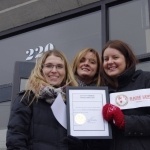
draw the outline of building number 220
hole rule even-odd
[[[52,43],[48,43],[45,47],[41,46],[38,46],[38,47],[34,49],[30,49],[26,51],[27,56],[28,55],[26,59],[26,61],[29,61],[33,59],[37,59],[38,58],[42,56],[40,55],[44,54],[42,53],[48,51],[49,50],[53,50],[54,49],[54,45]]]

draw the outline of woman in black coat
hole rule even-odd
[[[20,92],[15,100],[12,105],[11,112],[8,125],[7,138],[6,140],[7,150],[57,150],[80,149],[80,144],[77,145],[69,143],[69,147],[67,142],[65,140],[67,136],[67,131],[65,127],[60,123],[59,119],[56,119],[51,107],[55,100],[58,95],[59,94],[64,103],[66,102],[65,95],[65,86],[68,85],[73,86],[77,86],[77,82],[75,80],[71,69],[64,55],[60,51],[56,50],[51,50],[53,51],[48,51],[43,54],[37,61],[33,70],[28,80],[27,84],[26,91]],[[62,113],[60,117],[65,117]]]
[[[137,90],[150,88],[150,72],[146,72],[141,70],[136,70],[137,60],[130,47],[125,43],[119,40],[114,40],[112,41],[108,41],[104,47],[102,51],[102,76],[104,77],[105,85],[109,86],[110,93],[117,92],[121,92]],[[105,120],[111,122],[112,125],[113,137],[110,147],[111,150],[150,150],[150,106],[134,108],[130,108],[121,110],[121,107],[114,105],[110,104],[106,104],[103,108],[103,116]],[[110,101],[111,103],[111,98]]]

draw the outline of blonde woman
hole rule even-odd
[[[52,111],[51,106],[60,92],[60,94],[65,103],[66,102],[65,95],[65,89],[66,85],[73,86],[77,86],[77,82],[75,80],[71,69],[63,53],[57,50],[48,51],[43,54],[37,61],[33,70],[32,71],[27,84],[25,92],[21,92],[15,100],[12,107],[9,121],[8,125],[7,138],[6,144],[8,150],[12,150],[16,149],[27,150],[68,150],[68,143],[64,143],[64,139],[67,135],[67,131],[56,119]]]

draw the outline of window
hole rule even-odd
[[[132,1],[131,1],[114,6],[109,8],[109,39],[119,39],[124,41],[131,45],[133,50],[136,52],[134,53],[138,55],[150,52],[150,41],[149,43],[150,37],[150,32],[149,15],[148,4],[148,0],[134,0]]]

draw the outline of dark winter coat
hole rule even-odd
[[[80,144],[77,145],[69,143],[69,149],[68,146],[68,141],[65,140],[67,136],[67,130],[61,126],[55,118],[50,107],[50,104],[48,103],[43,99],[39,99],[38,102],[33,102],[31,106],[29,106],[29,101],[28,103],[27,98],[25,98],[21,101],[20,101],[23,95],[24,94],[20,94],[14,102],[12,106],[10,117],[8,125],[7,138],[6,140],[7,150],[69,150],[83,150],[82,146],[80,149]]]
[[[150,107],[140,107],[142,108],[129,109],[123,110],[123,112],[125,116],[125,129],[123,130],[121,130],[114,126],[112,128],[113,134],[113,138],[110,150],[150,150]],[[150,72],[146,72],[139,70],[135,71],[134,69],[127,70],[124,74],[119,77],[118,78],[119,87],[116,89],[110,89],[111,92],[119,92],[135,90],[140,89],[150,88]]]

